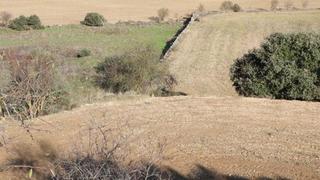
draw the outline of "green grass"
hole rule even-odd
[[[19,32],[8,29],[0,28],[0,48],[19,47],[23,46],[32,47],[45,47],[50,50],[51,48],[55,52],[70,50],[79,50],[85,48],[92,51],[92,56],[81,58],[59,56],[64,62],[64,68],[71,69],[71,72],[64,74],[63,72],[61,76],[65,83],[63,84],[71,96],[71,102],[74,104],[79,104],[97,101],[97,100],[104,99],[105,93],[93,86],[89,77],[93,71],[93,67],[107,56],[123,53],[135,47],[143,45],[148,45],[153,47],[159,53],[159,57],[166,43],[166,41],[173,37],[176,32],[180,28],[180,24],[158,24],[138,26],[139,25],[108,25],[104,27],[90,27],[79,25],[75,25],[55,26],[46,28],[43,30],[36,30]]]
[[[54,46],[72,48],[88,48],[102,52],[102,55],[108,55],[119,52],[138,44],[149,44],[154,46],[160,52],[164,46],[166,41],[175,34],[180,25],[178,24],[157,24],[153,25],[140,26],[130,25],[110,25],[100,28],[89,27],[78,25],[55,26],[41,30],[18,32],[6,29],[0,29],[0,48],[19,46]]]

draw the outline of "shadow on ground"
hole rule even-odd
[[[214,170],[210,169],[207,168],[201,165],[196,165],[196,167],[186,176],[183,175],[173,169],[169,169],[171,175],[173,180],[253,180],[290,180],[289,178],[281,177],[280,176],[276,177],[266,177],[264,176],[252,178],[235,175],[228,175],[222,174]]]

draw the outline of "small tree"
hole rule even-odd
[[[7,26],[8,25],[10,20],[11,20],[12,16],[11,14],[5,11],[1,12],[0,13],[0,17],[1,23],[5,26]]]
[[[82,24],[89,26],[104,26],[104,25],[106,21],[104,17],[100,14],[96,13],[92,12],[94,13],[88,13],[85,17],[83,21],[81,21],[81,25]]]
[[[158,13],[158,16],[160,21],[164,21],[164,20],[169,14],[169,9],[165,8],[160,8],[162,9],[159,9],[157,13]]]
[[[277,10],[277,9],[279,5],[279,0],[271,0],[271,8],[269,8],[273,11]]]
[[[235,4],[234,4],[232,8],[233,12],[240,12],[242,10],[240,6],[241,5]]]
[[[198,8],[197,9],[198,12],[204,12],[205,10],[205,8],[203,4],[199,4]]]
[[[31,15],[27,20],[27,25],[33,29],[41,29],[43,28],[40,18],[36,15]]]

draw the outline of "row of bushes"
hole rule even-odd
[[[10,13],[6,12],[1,12],[0,15],[1,24],[0,25],[9,27],[10,28],[19,31],[35,29],[43,29],[44,27],[41,22],[40,18],[36,15],[32,15],[28,17],[24,16],[20,16],[12,20],[11,21],[12,16]],[[83,21],[79,22],[82,24],[88,26],[104,26],[107,21],[102,15],[98,13],[93,12],[91,13],[87,13]],[[153,17],[149,19],[159,22],[162,22],[168,16],[169,12],[169,10],[165,8],[163,8],[158,10],[158,17]]]
[[[235,64],[231,67],[231,79],[236,89],[240,95],[248,96],[267,97],[278,99],[298,100],[319,101],[320,99],[320,35],[312,33],[307,34],[303,33],[284,34],[278,33],[273,34],[264,41],[259,49],[254,49],[250,51],[242,57],[236,60]]]
[[[23,16],[19,16],[19,17],[9,22],[9,23],[8,27],[15,30],[21,31],[25,30],[38,29],[43,29],[44,27],[41,23],[40,18],[36,15],[32,15],[28,17]]]

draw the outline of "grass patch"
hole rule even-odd
[[[64,85],[69,92],[72,104],[80,104],[94,101],[103,98],[99,95],[106,94],[92,86],[90,76],[94,71],[93,67],[103,60],[107,56],[112,56],[121,54],[129,49],[132,49],[138,46],[147,45],[154,47],[156,55],[160,57],[162,50],[166,45],[166,41],[170,39],[176,32],[180,28],[180,24],[176,24],[157,24],[140,26],[136,25],[126,25],[122,24],[117,25],[109,24],[104,27],[94,28],[96,27],[88,27],[81,25],[76,25],[54,26],[41,30],[37,30],[22,32],[18,32],[5,28],[0,28],[0,48],[3,49],[11,47],[44,47],[54,52],[62,63],[59,67],[60,73],[65,83]],[[90,49],[92,55],[80,59],[73,55],[82,49]]]

